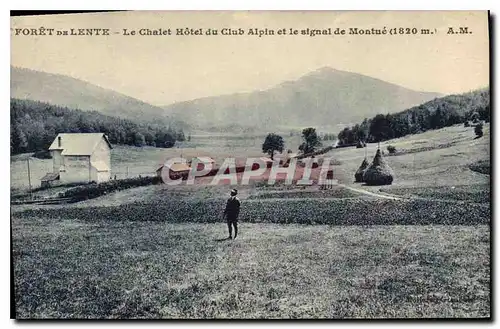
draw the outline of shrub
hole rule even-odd
[[[111,180],[101,183],[93,183],[72,188],[65,191],[60,194],[60,197],[67,198],[72,198],[74,202],[95,198],[114,191],[149,185],[157,184],[161,182],[161,178],[157,176],[149,176],[145,177],[131,178],[119,180]]]
[[[33,157],[40,159],[51,159],[52,157],[49,151],[47,150],[42,150],[40,151],[36,151],[33,155]]]
[[[483,136],[483,127],[482,123],[480,123],[475,126],[475,133],[478,139],[479,138]]]
[[[464,123],[464,127],[470,127],[470,123],[471,122],[467,121]]]
[[[389,153],[390,154],[395,154],[396,152],[396,148],[394,146],[390,145],[386,147],[388,148],[387,149]]]
[[[297,159],[301,159],[309,157],[313,157],[319,155],[325,154],[334,149],[334,147],[333,146],[329,146],[320,150],[306,154],[299,154],[297,157]]]
[[[469,165],[469,168],[473,171],[484,174],[488,174],[488,176],[491,172],[491,167],[490,160],[481,160]]]

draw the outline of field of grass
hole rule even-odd
[[[10,163],[11,170],[10,175],[11,190],[28,190],[29,186],[28,169],[28,158],[29,160],[31,183],[32,188],[38,188],[41,184],[40,179],[47,173],[53,171],[53,164],[52,159],[39,159],[29,156],[29,154],[20,154],[22,155],[11,156]]]
[[[13,245],[17,318],[355,318],[486,317],[490,316],[489,265],[489,229],[487,225],[467,226],[314,226],[241,223],[239,238],[233,241],[219,241],[226,236],[225,224],[178,224],[143,222],[112,222],[86,223],[76,220],[31,218],[21,219],[13,216]]]
[[[392,145],[401,150],[412,150],[424,147],[430,150],[424,152],[410,153],[394,156],[386,156],[385,160],[394,171],[395,175],[393,183],[393,187],[423,187],[479,185],[489,185],[490,176],[471,170],[469,166],[481,160],[490,160],[490,145],[489,124],[484,127],[485,135],[481,138],[475,140],[474,128],[458,125],[392,140],[381,143],[381,149],[387,154],[387,145]],[[340,160],[342,165],[335,168],[340,181],[351,184],[354,180],[354,174],[365,156],[365,149],[346,148],[333,151],[332,155]],[[367,158],[370,163],[373,158],[377,148],[377,144],[368,144],[367,153]],[[362,187],[368,189],[380,189],[375,187]],[[440,145],[451,145],[442,149]]]
[[[396,174],[393,186],[371,187],[354,183],[354,174],[367,152],[370,162],[378,145],[369,144],[367,149],[345,148],[333,150],[326,155],[335,158],[334,176],[342,185],[329,190],[319,190],[318,186],[298,187],[254,182],[249,186],[238,186],[242,206],[239,238],[233,241],[222,240],[227,234],[221,217],[229,187],[199,184],[191,186],[151,185],[114,192],[98,198],[68,205],[12,206],[13,250],[18,318],[326,318],[429,317],[488,317],[490,313],[490,226],[489,124],[484,127],[485,136],[476,140],[473,130],[459,125],[380,143],[382,150],[392,144],[402,153],[384,158]],[[112,153],[113,172],[135,176],[152,172],[168,157],[210,155],[219,163],[226,157],[262,156],[259,136],[196,136],[182,147],[170,149],[115,147]],[[24,168],[27,155],[11,157],[12,188],[22,188],[27,184]],[[32,159],[32,174],[43,176],[52,160]],[[402,197],[394,200],[377,197],[377,193]]]

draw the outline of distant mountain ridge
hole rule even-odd
[[[103,88],[87,82],[64,75],[48,73],[24,68],[11,67],[11,98],[35,100],[45,102],[56,105],[86,111],[97,111],[104,114],[113,116],[142,121],[146,120],[153,121],[162,120],[169,121],[168,117],[163,109],[131,97],[109,89]]]
[[[368,76],[324,67],[305,75],[294,81],[287,81],[267,90],[208,97],[180,102],[161,107],[155,106],[112,90],[103,88],[84,81],[60,74],[54,74],[22,68],[11,67],[11,98],[35,100],[66,107],[88,111],[93,110],[108,115],[140,121],[161,121],[185,130],[188,125],[195,129],[230,129],[242,129],[261,130],[285,127],[321,126],[353,123],[376,114],[398,112],[429,101],[442,95],[435,93],[415,91]]]
[[[199,127],[235,124],[261,127],[286,126],[324,125],[327,121],[333,125],[341,123],[352,123],[379,113],[391,113],[403,110],[442,96],[438,93],[414,91],[382,80],[359,74],[323,67],[304,76],[295,81],[286,81],[268,90],[201,98],[167,105],[163,107],[169,115]]]

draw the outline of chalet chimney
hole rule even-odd
[[[58,147],[61,147],[61,136],[58,136]]]

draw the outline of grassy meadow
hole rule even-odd
[[[73,220],[31,219],[14,219],[13,242],[17,313],[20,318],[297,318],[489,317],[489,230],[487,225],[475,226],[347,226],[255,224],[245,223],[240,224],[241,235],[234,241],[223,240],[226,236],[225,225],[211,224],[132,222],[115,222],[83,223]]]
[[[370,162],[378,146],[370,143],[366,149],[346,148],[333,150],[324,156],[335,158],[334,175],[341,185],[323,191],[316,186],[267,185],[260,182],[238,187],[242,206],[237,240],[225,240],[228,230],[221,217],[229,186],[192,185],[184,186],[151,185],[114,192],[98,198],[67,205],[11,205],[12,234],[17,318],[395,318],[473,318],[490,316],[490,175],[470,168],[489,168],[490,136],[488,123],[483,138],[475,139],[474,128],[459,125],[380,143],[386,160],[396,174],[392,186],[374,187],[354,183],[354,173],[366,155]],[[129,176],[152,173],[167,157],[209,155],[221,163],[224,157],[262,156],[260,148],[264,136],[194,136],[180,148],[167,149],[115,147],[112,152],[113,173],[129,172]],[[23,190],[28,185],[23,171],[28,155],[11,157],[11,188]],[[32,173],[41,177],[52,161],[32,159]],[[284,136],[288,148],[297,151],[298,136]],[[387,155],[388,144],[397,147],[396,155]]]

